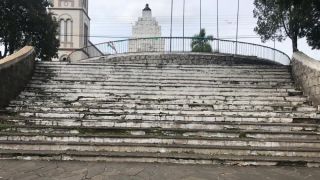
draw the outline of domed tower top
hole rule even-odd
[[[146,7],[142,10],[145,11],[151,11],[151,10],[148,3],[147,5],[146,3]]]

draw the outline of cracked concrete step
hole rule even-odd
[[[197,130],[201,129],[216,130],[254,130],[275,131],[284,132],[282,131],[312,132],[316,132],[320,131],[320,121],[312,119],[289,119],[284,122],[291,120],[291,123],[276,123],[254,122],[218,122],[184,121],[167,121],[163,120],[159,121],[154,120],[150,121],[143,121],[131,120],[125,121],[103,120],[70,119],[64,118],[59,119],[55,118],[28,118],[22,117],[0,116],[0,120],[6,120],[9,122],[14,122],[15,124],[23,126],[38,125],[53,127],[62,127],[99,128],[142,128],[159,128],[168,129],[172,128],[179,129],[192,129]]]
[[[128,153],[106,152],[96,152],[88,151],[84,152],[72,151],[34,151],[12,150],[0,150],[0,158],[3,159],[30,160],[49,160],[54,161],[69,160],[86,161],[123,162],[160,163],[194,164],[211,165],[232,165],[247,166],[251,165],[276,166],[287,166],[320,167],[320,162],[319,158],[315,158],[297,157],[294,158],[290,157],[278,157],[258,156],[254,156],[214,155],[198,155],[190,154],[168,153]]]
[[[31,103],[26,106],[17,106],[12,103],[5,109],[13,112],[32,110],[30,111],[43,111],[78,112],[103,112],[108,109],[122,110],[128,109],[141,110],[147,109],[148,110],[174,110],[183,111],[187,110],[194,111],[221,111],[225,110],[236,111],[245,111],[270,112],[309,112],[313,113],[317,112],[317,108],[312,107],[308,106],[301,106],[297,107],[291,106],[286,107],[284,106],[274,106],[242,105],[230,105],[198,104],[149,104],[147,103],[143,104],[139,103],[126,104],[122,103],[98,104],[93,103],[91,105],[83,103],[77,102],[79,103],[67,104],[45,104],[41,105],[37,104],[31,104]]]
[[[173,104],[186,105],[191,104],[198,105],[202,104],[217,105],[258,105],[291,106],[297,106],[298,104],[304,106],[310,104],[306,97],[296,96],[291,96],[287,97],[283,96],[262,96],[258,97],[252,96],[223,96],[219,95],[207,96],[199,96],[177,95],[161,95],[145,94],[143,95],[139,94],[117,93],[119,94],[109,93],[102,94],[86,93],[68,93],[67,96],[62,93],[39,93],[23,91],[13,102],[23,101],[32,103],[33,102],[39,102],[51,104],[54,103],[64,103],[68,104],[80,102],[85,103],[97,102],[97,104],[123,103],[130,104],[160,104],[169,105]]]
[[[171,145],[169,144],[182,145],[213,146],[238,146],[261,147],[269,148],[267,147],[292,148],[320,148],[320,140],[306,139],[295,139],[291,138],[287,139],[263,139],[241,138],[232,138],[194,137],[190,137],[176,136],[172,137],[162,136],[153,136],[117,135],[103,135],[87,134],[83,135],[67,134],[55,134],[23,133],[16,133],[0,132],[0,141],[24,141],[28,142],[41,141],[61,143],[66,142],[101,143],[116,143],[120,144],[124,143],[143,144],[164,144]]]
[[[22,124],[25,122],[32,124],[41,125],[47,125],[76,126],[108,126],[116,124],[121,124],[125,127],[127,124],[127,122],[141,121],[144,122],[175,122],[179,123],[186,122],[193,123],[191,122],[205,123],[203,122],[212,123],[228,122],[237,123],[243,123],[241,122],[250,123],[293,123],[295,119],[293,118],[259,118],[245,117],[241,118],[237,117],[213,117],[209,120],[203,119],[194,119],[184,118],[180,119],[172,120],[168,118],[164,119],[159,118],[157,119],[153,118],[139,119],[131,118],[133,119],[124,119],[117,117],[110,118],[106,119],[93,119],[95,118],[88,119],[65,117],[54,118],[52,117],[34,117],[30,118],[26,117],[22,117],[28,121],[22,121],[18,118],[14,118],[9,121]],[[310,122],[314,122],[312,118],[304,118],[306,119],[310,119]]]
[[[75,84],[73,83],[82,84],[108,84],[117,86],[126,85],[139,85],[137,86],[146,85],[152,86],[159,85],[171,87],[176,85],[177,86],[189,86],[193,87],[199,85],[199,87],[203,86],[207,87],[207,86],[211,87],[213,86],[217,87],[222,86],[226,86],[226,85],[234,87],[253,86],[251,87],[258,86],[258,87],[265,86],[271,88],[275,88],[288,87],[288,85],[291,89],[293,86],[293,82],[276,82],[268,81],[270,82],[264,81],[259,82],[247,81],[233,81],[225,80],[204,82],[200,81],[184,82],[170,82],[166,81],[165,84],[163,82],[159,81],[152,81],[148,80],[141,82],[128,81],[124,79],[125,80],[109,80],[107,81],[98,79],[92,80],[79,79],[75,80],[71,79],[66,79],[60,78],[50,79],[50,77],[37,77],[33,76],[31,81],[29,82],[48,83],[69,83]]]
[[[170,87],[159,85],[161,86],[143,86],[145,85],[138,86],[134,86],[126,85],[120,86],[106,85],[102,86],[91,84],[93,85],[73,84],[59,84],[61,83],[51,84],[47,83],[45,84],[41,84],[29,83],[26,90],[33,91],[31,90],[37,91],[41,90],[42,91],[50,90],[51,91],[65,91],[67,90],[72,91],[81,92],[85,91],[90,92],[90,90],[98,92],[105,92],[109,90],[136,90],[155,91],[159,91],[159,90],[171,92],[180,91],[197,92],[201,91],[205,92],[248,92],[266,92],[270,93],[279,92],[285,92],[293,94],[302,95],[302,91],[298,91],[293,88],[252,88],[244,87],[240,88],[230,87],[214,87],[216,86],[208,87],[201,87],[201,90],[197,87],[187,87],[188,89],[184,86],[180,87],[176,86],[177,87]]]
[[[35,76],[31,79],[34,80],[58,80],[79,81],[77,80],[85,81],[83,80],[90,81],[104,81],[104,82],[108,81],[131,82],[146,82],[150,83],[155,82],[161,82],[165,84],[168,83],[191,83],[200,82],[211,83],[217,81],[240,82],[250,82],[254,83],[259,82],[270,82],[287,83],[291,83],[294,81],[290,78],[284,79],[270,78],[266,79],[260,78],[236,78],[238,77],[230,78],[221,77],[223,78],[216,77],[208,78],[202,77],[204,78],[179,78],[173,77],[171,78],[163,76],[164,77],[153,76],[150,74],[143,77],[135,77],[137,78],[131,77],[121,76],[117,77],[111,76],[104,76],[100,78],[94,77],[66,76],[66,77],[62,75],[49,77],[41,76]]]
[[[101,93],[81,93],[83,92],[75,93],[70,93],[66,94],[61,92],[48,92],[40,91],[36,92],[32,91],[27,91],[27,90],[20,93],[19,97],[26,98],[28,97],[33,98],[45,97],[50,99],[51,98],[64,98],[61,100],[67,100],[93,98],[100,98],[107,101],[109,99],[115,98],[120,99],[134,99],[138,100],[140,99],[144,100],[146,99],[162,101],[183,100],[215,100],[232,101],[230,100],[239,101],[248,101],[253,100],[260,101],[258,100],[265,101],[291,101],[295,102],[300,101],[307,101],[307,98],[303,96],[289,96],[288,93],[273,93],[276,94],[282,94],[282,96],[258,96],[260,94],[267,95],[271,93],[248,93],[239,94],[234,92],[220,93],[199,93],[189,94],[186,92],[182,94],[176,92],[173,94],[169,94],[163,93],[159,94],[150,92],[151,93],[141,93],[140,91],[136,92],[110,90],[109,92]],[[254,97],[253,94],[257,94]]]
[[[228,84],[222,84],[221,82],[214,84],[204,85],[206,84],[164,84],[160,82],[158,83],[151,83],[139,82],[134,83],[112,82],[111,81],[105,82],[97,82],[81,81],[77,82],[73,81],[59,81],[49,80],[50,79],[43,81],[35,80],[29,81],[29,85],[38,85],[45,84],[50,86],[53,85],[61,85],[59,86],[66,85],[70,86],[72,85],[77,86],[75,85],[88,86],[97,88],[98,87],[102,87],[106,88],[112,86],[121,86],[119,87],[126,86],[146,87],[150,87],[152,88],[156,87],[169,88],[177,87],[178,88],[182,87],[199,88],[213,88],[211,87],[218,88],[233,88],[266,89],[278,89],[283,90],[281,89],[291,90],[291,89],[295,90],[292,84],[287,84],[287,85],[280,83],[281,84],[276,83],[268,85],[258,84],[252,84],[248,87],[247,84],[238,84],[235,82],[231,82]]]
[[[254,156],[258,158],[262,156],[269,157],[283,157],[300,158],[304,157],[309,158],[320,158],[320,149],[314,148],[289,148],[291,149],[283,148],[275,148],[271,147],[267,148],[251,147],[244,147],[232,146],[228,147],[220,146],[204,146],[182,145],[178,145],[174,144],[170,145],[144,144],[136,144],[124,143],[120,144],[108,143],[84,143],[72,142],[60,143],[40,141],[31,142],[7,141],[0,141],[0,150],[10,150],[33,151],[65,151],[88,152],[88,151],[95,152],[105,152],[128,153],[156,153],[164,154],[168,153],[172,154],[177,153],[181,154],[202,155],[226,155],[249,156]]]
[[[191,114],[197,116],[228,116],[251,117],[306,117],[305,115],[308,113],[312,114],[312,117],[315,118],[314,114],[317,114],[317,109],[312,107],[300,107],[290,110],[289,108],[285,109],[270,107],[270,109],[261,109],[253,108],[243,109],[243,107],[239,108],[235,108],[223,107],[218,110],[218,106],[215,110],[212,105],[211,108],[193,108],[192,109],[192,105],[188,106],[184,108],[183,107],[177,108],[180,106],[165,108],[163,105],[157,108],[147,105],[141,108],[133,104],[131,107],[126,106],[122,105],[117,107],[113,106],[101,108],[102,107],[84,107],[56,108],[58,107],[49,108],[45,106],[41,107],[30,106],[26,107],[18,107],[14,108],[8,107],[7,110],[13,112],[18,112],[23,113],[27,112],[34,113],[57,113],[61,114],[70,112],[75,113],[85,113],[90,114],[94,113],[105,115],[116,115],[120,114],[127,115],[135,114],[139,116],[140,115],[171,116],[175,115],[184,116],[182,115],[188,116]]]
[[[55,71],[49,72],[44,70],[42,71],[36,70],[34,75],[40,77],[44,76],[47,77],[75,77],[75,74],[79,74],[80,77],[93,77],[97,78],[112,77],[124,77],[131,76],[135,78],[143,77],[151,74],[156,77],[163,77],[179,79],[189,79],[202,78],[206,79],[211,78],[243,78],[248,79],[246,78],[261,79],[290,79],[291,77],[290,73],[284,74],[265,74],[247,73],[238,73],[240,74],[233,73],[231,74],[227,72],[208,72],[204,73],[194,72],[177,72],[179,71],[169,72],[162,71],[158,72],[143,72],[139,71],[135,72],[135,71],[129,72],[131,71],[126,71],[112,70],[104,72],[94,71],[90,72],[76,71],[72,70],[68,71]]]
[[[306,106],[303,104],[308,103],[306,97],[240,97],[231,97],[215,96],[210,99],[201,99],[204,97],[197,96],[199,97],[193,96],[195,97],[182,96],[175,100],[173,96],[147,96],[143,98],[139,96],[131,95],[131,97],[121,97],[121,94],[115,97],[102,97],[104,96],[88,97],[80,96],[68,97],[42,96],[38,94],[35,96],[28,96],[25,94],[20,96],[15,100],[11,101],[12,105],[37,105],[50,106],[50,105],[54,106],[77,105],[81,106],[83,104],[89,106],[99,106],[111,104],[133,104],[137,105],[141,104],[168,105],[201,105],[199,104],[208,105],[237,105],[268,106],[282,106],[286,107]]]
[[[112,72],[109,72],[112,74],[98,75],[88,75],[87,73],[82,75],[76,76],[74,75],[78,72],[75,72],[75,74],[68,75],[66,74],[35,74],[34,79],[38,78],[36,79],[43,80],[45,76],[47,80],[64,79],[70,79],[74,80],[89,79],[93,81],[96,79],[109,80],[116,80],[131,79],[139,81],[137,80],[143,79],[147,76],[153,76],[158,78],[156,78],[150,79],[152,78],[148,78],[145,80],[162,81],[187,81],[191,82],[199,80],[200,81],[208,81],[212,82],[217,81],[225,81],[231,78],[233,82],[245,82],[248,81],[248,82],[257,81],[261,82],[266,81],[273,81],[273,80],[282,82],[291,82],[291,77],[289,76],[285,77],[281,76],[267,77],[255,77],[248,75],[231,75],[233,76],[227,75],[223,76],[215,74],[211,76],[207,75],[197,76],[197,74],[193,75],[189,73],[187,74],[189,75],[178,76],[174,76],[167,74],[162,74],[158,75],[150,73],[147,73],[140,76],[133,74],[116,75]],[[244,79],[240,81],[239,80],[240,78]]]
[[[96,135],[113,135],[122,134],[140,136],[158,135],[172,137],[176,136],[191,137],[196,137],[225,138],[240,138],[263,139],[301,139],[320,140],[320,132],[304,131],[278,131],[274,130],[270,131],[260,130],[246,130],[224,129],[220,130],[198,129],[184,129],[180,128],[178,129],[170,128],[166,129],[162,128],[147,128],[119,127],[121,128],[113,127],[104,127],[96,128],[84,127],[44,126],[22,126],[1,124],[0,132],[5,133],[28,133],[51,134],[56,134],[77,135],[84,135],[88,133]]]
[[[269,115],[261,116],[258,112],[256,116],[239,116],[240,113],[236,112],[229,112],[227,111],[222,114],[230,114],[228,115],[192,115],[191,113],[188,115],[170,115],[161,113],[155,114],[141,114],[133,113],[129,114],[124,112],[122,113],[102,113],[84,112],[80,113],[74,112],[65,113],[51,112],[19,112],[17,113],[13,112],[14,114],[18,114],[22,117],[39,118],[59,118],[72,119],[76,118],[79,120],[92,120],[92,123],[98,123],[94,121],[104,121],[108,120],[119,121],[126,121],[130,120],[143,121],[187,121],[210,122],[255,122],[278,123],[292,123],[296,119],[313,119],[319,117],[314,113],[310,114],[296,113],[295,114],[289,113],[275,113],[274,112],[275,116],[267,116]]]
[[[186,110],[182,111],[176,110],[150,110],[146,109],[142,110],[130,109],[95,109],[88,109],[82,112],[69,112],[53,110],[51,111],[19,111],[18,114],[25,117],[36,117],[69,118],[77,118],[100,119],[129,120],[130,119],[153,120],[186,120],[213,121],[218,120],[215,118],[226,117],[253,118],[270,118],[317,118],[317,112],[308,113],[300,112],[272,112],[264,111],[266,112],[248,111],[232,111],[228,110],[222,111],[198,111]]]
[[[42,92],[43,96],[71,97],[92,97],[121,96],[134,97],[143,98],[150,96],[155,96],[159,99],[170,96],[170,99],[177,99],[175,98],[180,97],[188,99],[201,96],[202,99],[208,99],[219,96],[224,98],[229,97],[281,97],[285,98],[290,97],[288,92],[283,92],[227,92],[201,92],[173,91],[172,92],[168,91],[155,91],[139,90],[135,91],[131,90],[107,90],[98,92],[94,92],[94,90],[78,90],[81,92],[76,92],[77,90],[72,91],[70,90],[62,90],[57,92],[54,90],[46,89],[48,90],[40,90],[43,92],[23,91],[20,95],[20,97],[24,96],[28,96],[35,97],[35,93],[39,97]],[[303,99],[304,97],[298,96],[290,99]]]

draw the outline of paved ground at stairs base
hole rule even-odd
[[[89,179],[96,180],[102,180],[106,179],[115,180],[145,179],[158,180],[177,180],[181,179],[186,180],[202,180],[206,179],[215,180],[320,180],[320,169],[314,168],[284,167],[240,167],[218,166],[179,165],[131,163],[104,163],[70,162],[56,162],[34,161],[16,161],[0,160],[0,180],[6,179],[41,180],[49,180],[53,179],[62,180],[85,180]]]

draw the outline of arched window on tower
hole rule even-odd
[[[65,33],[66,29],[65,24],[66,24],[64,20],[62,18],[60,21],[60,42],[62,43],[66,41],[65,39],[66,35],[65,37],[66,34]]]
[[[68,19],[66,22],[66,30],[67,34],[66,32],[67,36],[67,39],[66,37],[67,41],[68,42],[72,42],[73,37],[72,39],[73,34],[72,23],[73,23],[71,19]]]
[[[64,15],[60,17],[60,43],[61,47],[68,48],[69,46],[69,48],[73,47],[73,21],[71,17],[67,15]]]

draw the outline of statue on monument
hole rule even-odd
[[[164,51],[165,44],[163,39],[159,39],[160,36],[161,38],[161,28],[158,24],[157,20],[153,17],[152,16],[152,11],[148,4],[147,3],[145,7],[142,11],[142,17],[139,17],[138,20],[132,28],[132,36],[130,41],[129,42],[129,52],[159,52]],[[140,38],[148,38],[146,39],[138,39]]]

